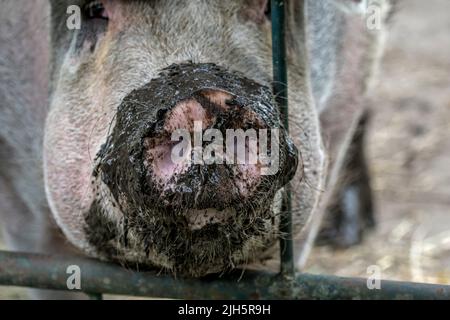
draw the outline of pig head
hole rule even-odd
[[[52,1],[52,14],[64,20],[53,22],[53,91],[45,130],[44,153],[45,182],[49,204],[58,224],[72,243],[92,255],[106,259],[160,267],[182,275],[199,276],[212,272],[219,272],[256,259],[277,242],[283,186],[292,179],[298,194],[295,218],[298,228],[304,224],[317,202],[324,162],[318,126],[318,117],[306,94],[308,89],[303,80],[300,39],[295,39],[299,9],[293,1],[289,7],[291,40],[288,44],[291,88],[289,95],[294,121],[292,132],[296,145],[284,130],[270,89],[272,80],[271,29],[269,16],[264,14],[269,5],[267,1],[96,1],[98,13],[86,12],[80,31],[65,28],[67,2]],[[202,121],[204,129],[213,128],[223,132],[229,129],[279,129],[279,169],[276,174],[262,176],[258,164],[187,165],[180,169],[169,157],[173,144],[169,137],[175,129],[190,129],[195,121]],[[298,154],[302,154],[301,166],[307,170],[297,170]]]
[[[22,1],[3,0],[0,63],[2,108],[0,132],[1,157],[0,177],[3,182],[0,196],[9,207],[1,212],[7,227],[7,236],[20,250],[54,252],[56,246],[67,248],[47,231],[52,216],[70,244],[88,255],[125,264],[155,267],[176,274],[196,277],[225,270],[270,257],[279,237],[279,223],[285,184],[291,183],[294,235],[304,240],[311,219],[322,206],[323,190],[328,190],[339,167],[336,163],[345,150],[361,109],[358,99],[366,88],[376,54],[378,32],[368,32],[360,9],[367,1],[339,0],[286,1],[289,118],[290,132],[285,131],[272,92],[272,49],[269,0],[206,0],[184,1],[178,0]],[[277,144],[269,143],[268,156],[278,155],[278,170],[267,176],[262,162],[218,163],[211,165],[192,163],[189,155],[180,162],[174,162],[172,156],[178,145],[171,134],[180,129],[195,137],[198,127],[204,136],[209,129],[225,137],[227,130],[278,131]],[[78,12],[81,18],[80,28],[69,28],[68,19]],[[244,150],[251,153],[262,143],[252,144],[244,141]],[[385,7],[387,0],[369,0]],[[40,240],[33,236],[40,225]],[[211,139],[201,145],[208,148]]]

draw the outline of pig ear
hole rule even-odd
[[[271,19],[270,18],[270,0],[244,0],[244,17],[249,20],[253,21],[259,24]]]

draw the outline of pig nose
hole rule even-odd
[[[100,161],[96,172],[101,174],[102,179],[110,188],[115,197],[125,197],[137,207],[136,201],[151,201],[152,206],[159,206],[165,210],[170,206],[176,208],[182,206],[200,210],[214,208],[208,214],[214,216],[231,206],[235,207],[249,199],[257,198],[266,193],[272,193],[291,179],[297,167],[297,150],[287,134],[282,130],[279,113],[273,102],[273,95],[269,88],[241,75],[212,64],[199,64],[187,63],[168,67],[161,72],[159,77],[129,94],[118,107],[115,128],[99,155]],[[262,166],[260,148],[262,140],[259,133],[266,130],[266,152],[271,161],[275,154],[279,159],[274,174],[261,174],[266,165]],[[220,163],[221,150],[214,149],[210,154],[220,161],[210,165],[206,164],[206,149],[212,145],[222,145],[223,164]],[[237,140],[227,141],[227,134],[229,130],[235,134],[244,132],[244,148],[234,148]],[[172,139],[182,131],[192,140],[183,145],[181,138]],[[257,140],[254,144],[246,137],[249,130],[256,131]],[[273,129],[278,129],[278,139],[275,144],[271,139]],[[199,145],[204,149],[199,152],[195,140],[198,134],[202,136]],[[244,149],[244,158],[235,156],[235,152]],[[200,154],[199,164],[195,162],[195,156]],[[217,142],[217,135],[224,140]],[[227,162],[232,157],[231,165]]]
[[[188,171],[189,167],[194,164],[205,164],[208,160],[221,159],[215,161],[220,164],[227,163],[241,165],[241,174],[251,183],[255,182],[259,177],[257,130],[262,129],[268,129],[267,125],[260,119],[256,112],[243,106],[238,105],[232,94],[219,90],[206,89],[195,93],[192,97],[178,103],[166,114],[162,130],[157,134],[145,139],[144,144],[146,155],[145,161],[146,165],[158,182],[165,185],[175,177]],[[255,135],[240,141],[234,137],[229,144],[229,132],[239,130],[245,134],[249,129],[254,131]],[[216,147],[226,146],[215,150],[214,159],[205,159],[209,156],[204,152],[211,140],[217,143]],[[184,133],[188,141],[183,141],[185,149],[174,149],[181,145],[179,140],[174,141],[173,133]],[[240,190],[244,192],[245,186],[241,186]],[[214,138],[209,135],[214,132]],[[208,133],[208,129],[215,129]],[[240,147],[239,143],[246,144]],[[199,150],[191,150],[196,147]],[[233,148],[227,151],[226,148]]]

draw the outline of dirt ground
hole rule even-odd
[[[368,139],[368,153],[376,199],[378,227],[366,237],[364,243],[351,249],[336,251],[327,247],[316,247],[307,266],[307,272],[332,274],[344,276],[367,276],[367,266],[378,265],[382,271],[382,278],[387,279],[450,284],[450,0],[405,0],[393,22],[393,27],[387,45],[387,51],[383,60],[380,81],[371,95],[371,105],[374,112]],[[24,289],[0,288],[0,299],[24,298]]]

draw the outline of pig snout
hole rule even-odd
[[[266,221],[272,221],[275,215],[273,205],[276,194],[295,175],[298,159],[297,150],[281,125],[279,112],[273,102],[273,96],[268,88],[242,76],[212,64],[187,64],[173,65],[163,70],[158,78],[128,95],[118,108],[114,128],[98,156],[94,177],[108,187],[111,196],[128,222],[127,228],[135,228],[135,236],[157,247],[158,234],[166,230],[165,239],[173,237],[174,242],[179,244],[176,250],[182,250],[195,255],[196,245],[207,241],[228,242],[230,235],[235,234],[234,250],[240,250],[249,237],[263,236]],[[170,249],[165,246],[162,250],[167,253]],[[203,270],[201,266],[196,266],[195,270]]]
[[[102,160],[103,171],[118,174],[131,171],[130,175],[144,182],[147,188],[141,192],[155,192],[161,195],[159,199],[162,206],[173,206],[175,196],[179,198],[178,203],[183,206],[201,210],[213,207],[222,210],[240,201],[251,198],[252,194],[264,180],[270,180],[271,185],[280,188],[293,177],[297,164],[297,152],[294,145],[283,132],[276,134],[267,132],[280,127],[279,115],[273,104],[270,90],[250,80],[223,70],[216,65],[208,64],[173,65],[164,71],[160,77],[142,88],[135,91],[125,98],[118,110],[116,130],[109,142],[109,154]],[[264,165],[259,159],[269,154],[276,157],[278,167],[269,175],[262,175],[261,170]],[[263,130],[266,134],[267,154],[261,154],[258,134]],[[114,163],[120,159],[129,159],[119,167]],[[118,158],[118,152],[127,152],[124,156]],[[279,141],[268,139],[272,134]],[[123,181],[117,178],[110,181]],[[243,134],[241,138],[237,137],[239,133]],[[209,161],[212,155],[214,162]],[[124,190],[127,195],[130,190]]]
[[[212,164],[210,156],[215,156],[216,164],[230,163],[234,164],[239,162],[239,172],[241,176],[235,179],[236,187],[241,195],[247,195],[258,182],[260,177],[260,164],[257,160],[258,154],[256,136],[254,141],[249,141],[251,137],[244,142],[243,149],[239,150],[238,140],[233,138],[230,145],[230,130],[258,129],[268,129],[253,110],[247,110],[243,106],[233,105],[233,95],[217,90],[209,90],[197,93],[193,97],[179,103],[168,113],[163,125],[164,130],[145,140],[146,155],[145,162],[155,180],[160,183],[164,190],[175,189],[175,184],[179,176],[190,171],[193,166]],[[215,176],[214,180],[210,181],[209,177],[204,181],[197,180],[197,184],[207,184],[211,182],[215,186],[208,186],[208,189],[219,189],[221,185],[225,185],[232,181],[227,181],[228,172],[215,169],[211,175]],[[217,143],[213,154],[206,154],[203,147],[208,148],[213,142]],[[177,132],[186,140],[180,143],[173,140],[173,132]],[[223,190],[219,193],[221,198],[227,196],[228,192]],[[221,143],[225,140],[225,147],[232,148],[231,152],[227,152]],[[211,193],[212,197],[218,196]],[[238,153],[242,151],[242,156]]]
[[[223,91],[207,89],[196,93],[192,97],[178,103],[174,108],[167,112],[162,124],[162,130],[153,134],[144,140],[144,164],[149,173],[149,179],[159,187],[161,192],[165,194],[176,193],[183,193],[185,200],[194,209],[187,211],[186,216],[192,229],[198,229],[209,223],[224,223],[228,216],[226,210],[235,203],[249,197],[261,181],[260,163],[257,158],[258,154],[257,141],[249,141],[251,137],[244,141],[237,141],[233,138],[230,144],[230,130],[259,129],[268,129],[267,125],[261,121],[256,112],[234,104],[232,95]],[[182,142],[174,141],[173,132],[178,132],[184,138]],[[239,143],[243,143],[243,148],[239,150]],[[225,149],[231,147],[231,152]],[[170,200],[165,202],[170,205]],[[206,151],[211,150],[211,154]]]

